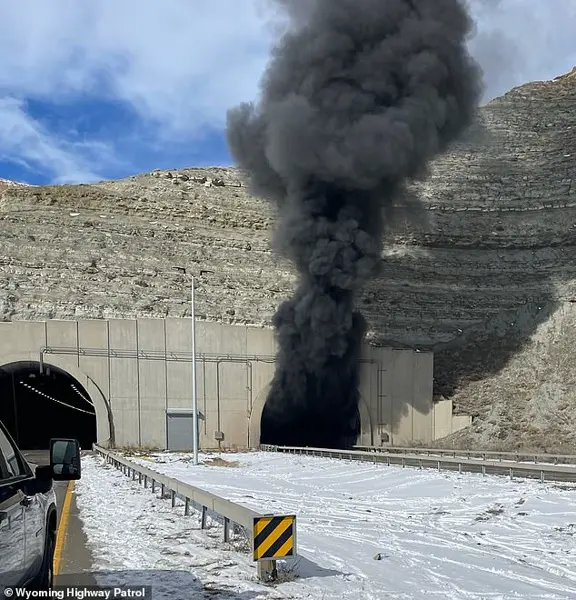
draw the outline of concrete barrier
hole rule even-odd
[[[365,446],[358,445],[353,447],[354,450],[373,452],[403,454],[411,454],[433,456],[447,456],[451,457],[480,458],[484,460],[489,458],[495,460],[529,463],[540,463],[559,464],[576,465],[576,455],[536,453],[485,451],[473,451],[469,450],[407,447]]]
[[[184,501],[184,511],[187,516],[191,506],[201,512],[201,528],[205,529],[207,517],[214,515],[223,522],[223,542],[229,542],[231,534],[230,525],[235,525],[243,530],[250,541],[253,556],[257,564],[257,575],[259,580],[268,581],[276,579],[277,575],[276,559],[296,556],[296,517],[292,515],[280,515],[262,514],[205,490],[196,487],[137,464],[114,452],[94,444],[93,451],[105,458],[107,463],[112,465],[134,480],[138,479],[146,488],[150,485],[153,492],[160,486],[162,498],[169,492],[173,507],[178,498]],[[289,538],[286,540],[286,528],[281,529],[277,528],[267,534],[268,543],[265,549],[274,551],[258,552],[258,547],[262,542],[262,523],[271,520],[287,521],[289,528]],[[281,544],[272,544],[280,538]]]
[[[576,466],[570,465],[534,464],[517,462],[509,463],[499,460],[450,457],[434,457],[424,454],[417,454],[417,450],[411,449],[411,454],[404,454],[384,451],[336,450],[317,448],[286,447],[282,446],[260,445],[262,451],[307,455],[357,461],[380,463],[405,467],[432,468],[439,470],[480,473],[484,475],[507,475],[512,479],[516,477],[538,479],[543,482],[550,481],[576,482]]]

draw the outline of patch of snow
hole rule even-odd
[[[83,478],[77,484],[79,511],[94,557],[97,580],[102,586],[122,583],[154,585],[155,598],[179,600],[185,598],[335,600],[574,600],[576,596],[576,488],[525,480],[414,469],[272,453],[222,454],[222,461],[211,461],[218,455],[200,455],[203,463],[195,467],[189,454],[157,453],[146,458],[126,456],[131,460],[264,513],[298,515],[298,557],[286,565],[300,576],[272,587],[255,580],[255,566],[248,552],[239,552],[222,544],[219,525],[201,532],[198,514],[185,517],[182,502],[173,509],[169,500],[163,500],[95,457],[83,458]]]
[[[210,598],[220,600],[272,600],[290,598],[256,580],[256,570],[248,553],[237,552],[235,546],[222,544],[222,528],[215,524],[202,532],[197,512],[184,517],[184,507],[181,501],[172,509],[170,499],[161,499],[159,486],[153,496],[150,487],[146,489],[97,457],[85,456],[82,460],[82,479],[76,482],[75,493],[79,513],[93,558],[93,573],[97,584],[104,586],[132,585],[137,586],[152,586],[154,600],[186,600]]]
[[[22,186],[31,187],[31,184],[21,182],[17,182],[12,180],[8,180],[0,177],[0,185]]]
[[[147,459],[129,457],[136,462],[264,513],[297,514],[299,559],[295,562],[301,578],[277,587],[293,597],[326,599],[377,600],[386,598],[424,600],[576,600],[576,487],[518,479],[415,469],[273,453],[222,454],[223,459],[239,466],[193,465],[190,456],[162,452]]]

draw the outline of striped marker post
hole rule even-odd
[[[277,575],[275,559],[294,557],[296,553],[296,515],[285,515],[283,516],[271,516],[255,517],[253,524],[253,559],[259,563],[258,568],[260,579],[275,579]]]

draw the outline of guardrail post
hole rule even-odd
[[[230,538],[230,520],[226,517],[224,517],[224,525],[223,538],[225,543],[228,543]]]
[[[163,484],[161,484],[161,498],[164,499],[165,493],[165,485]]]
[[[176,494],[174,490],[171,490],[171,506],[174,507],[175,507],[176,498]]]
[[[155,485],[156,483],[154,479],[152,479],[151,488],[152,486],[152,493],[155,493]]]
[[[189,514],[189,498],[186,497],[185,500],[185,505],[184,512],[185,516],[188,516]]]
[[[513,480],[513,469],[511,468],[510,467],[509,472],[510,480]]]
[[[540,477],[541,483],[544,483],[545,482],[545,478],[544,471],[541,471],[540,473]]]
[[[202,506],[201,517],[201,529],[205,529],[206,528],[207,514],[207,508],[206,506]]]

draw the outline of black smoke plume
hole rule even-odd
[[[359,430],[358,403],[359,357],[366,326],[354,303],[366,282],[377,274],[381,256],[384,216],[401,194],[405,181],[424,176],[428,162],[444,150],[473,120],[481,93],[481,73],[465,48],[472,24],[465,7],[459,0],[275,0],[271,3],[288,18],[288,26],[276,45],[261,84],[260,101],[241,105],[228,113],[228,144],[237,163],[249,175],[253,193],[269,199],[279,211],[274,247],[297,266],[299,281],[294,297],[280,305],[274,320],[279,348],[275,375],[262,419],[262,443],[332,447],[345,447],[355,443]]]

